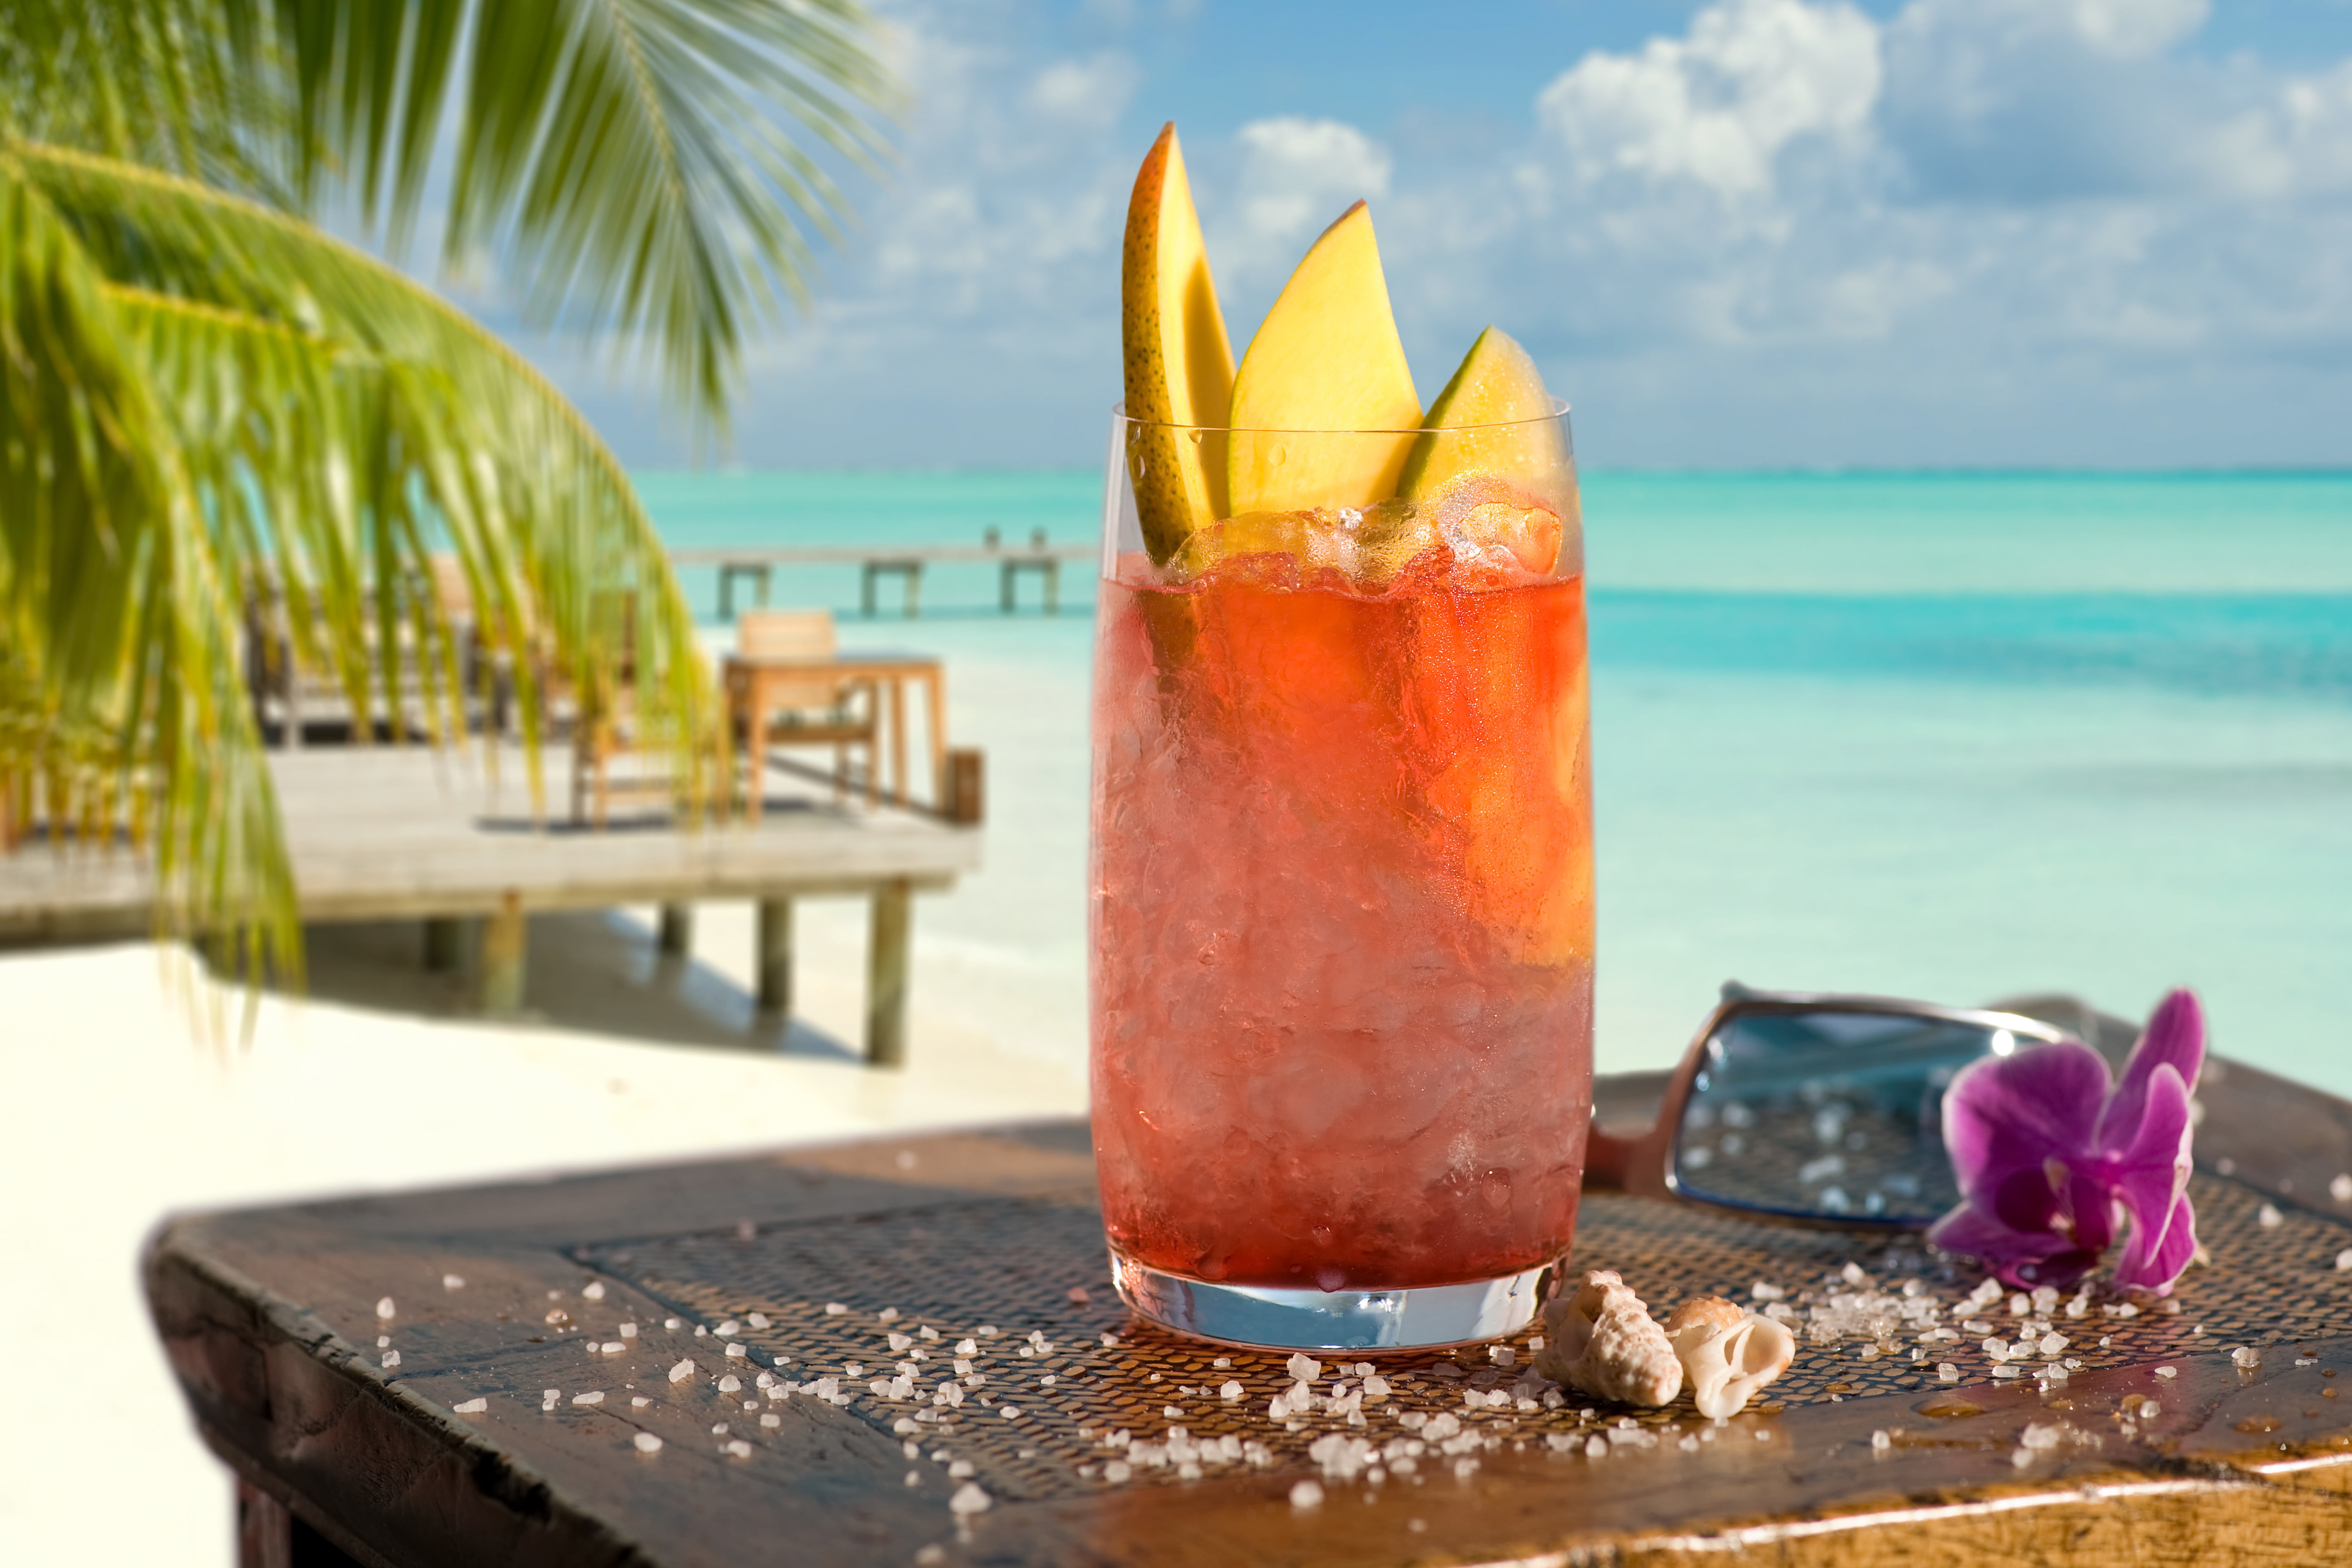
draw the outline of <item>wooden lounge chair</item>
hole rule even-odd
[[[769,747],[831,744],[835,752],[834,781],[836,799],[847,789],[851,749],[862,746],[867,809],[878,805],[878,700],[873,682],[830,667],[838,651],[835,626],[826,610],[762,610],[745,613],[738,618],[736,657],[728,663],[728,696],[740,752],[746,762],[746,791],[759,790]],[[756,734],[750,709],[756,687],[761,708]],[[777,669],[778,663],[808,665],[806,672]]]

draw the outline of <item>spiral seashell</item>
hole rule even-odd
[[[1670,1403],[1681,1390],[1685,1370],[1664,1331],[1615,1271],[1589,1271],[1575,1290],[1557,1295],[1546,1309],[1547,1345],[1535,1363],[1536,1372],[1591,1395],[1621,1403],[1656,1406]]]
[[[1720,1297],[1701,1297],[1681,1304],[1668,1318],[1664,1331],[1692,1388],[1697,1411],[1704,1415],[1721,1418],[1739,1413],[1759,1390],[1774,1380],[1792,1363],[1795,1339],[1782,1323],[1746,1311]]]

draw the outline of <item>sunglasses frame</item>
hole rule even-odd
[[[1953,1008],[1917,1001],[1865,994],[1762,991],[1727,982],[1719,1004],[1708,1014],[1667,1083],[1656,1121],[1648,1131],[1628,1138],[1604,1132],[1596,1121],[1589,1132],[1583,1185],[1587,1191],[1614,1191],[1640,1196],[1676,1199],[1759,1219],[1815,1227],[1885,1232],[1917,1231],[1925,1226],[1918,1220],[1874,1218],[1866,1215],[1805,1215],[1727,1201],[1685,1190],[1676,1174],[1675,1156],[1683,1119],[1698,1074],[1706,1064],[1707,1045],[1727,1020],[1745,1013],[1786,1016],[1811,1012],[1859,1014],[1916,1018],[2008,1032],[2043,1045],[2078,1038],[2074,1033],[2040,1019],[2001,1011]]]

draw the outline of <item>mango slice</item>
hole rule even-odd
[[[1396,329],[1369,211],[1360,200],[1320,237],[1297,268],[1254,338],[1233,381],[1227,497],[1232,514],[1366,506],[1391,497],[1423,413]],[[1369,432],[1336,437],[1300,433]]]
[[[1155,562],[1166,562],[1192,530],[1226,514],[1223,437],[1220,428],[1196,433],[1181,426],[1222,426],[1231,404],[1234,366],[1173,121],[1165,126],[1139,170],[1131,195],[1122,258],[1122,324],[1126,410],[1131,420],[1128,458],[1146,548]]]
[[[1553,403],[1529,354],[1510,337],[1491,326],[1483,331],[1423,421],[1430,432],[1413,442],[1400,475],[1397,493],[1409,498],[1433,494],[1473,473],[1536,477],[1549,473],[1561,456]]]

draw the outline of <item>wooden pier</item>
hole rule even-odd
[[[760,1015],[773,1022],[790,1014],[793,900],[808,896],[866,896],[874,901],[865,1054],[878,1066],[903,1061],[912,894],[944,890],[980,864],[980,832],[918,810],[838,805],[826,784],[769,769],[760,820],[682,828],[665,813],[616,817],[601,831],[534,813],[524,754],[514,745],[500,746],[489,771],[481,746],[444,753],[415,745],[314,749],[270,754],[304,921],[315,922],[415,918],[425,921],[427,963],[455,969],[464,933],[478,930],[480,1002],[491,1013],[520,1005],[529,912],[645,903],[661,905],[663,947],[683,952],[694,902],[749,899],[759,908],[756,963]],[[129,852],[32,842],[0,857],[0,941],[82,940],[142,934],[151,929],[153,885],[143,859]],[[561,805],[564,758],[547,756],[548,799]]]
[[[919,616],[922,575],[927,565],[939,563],[994,563],[999,567],[1001,610],[1010,616],[1017,606],[1017,584],[1022,574],[1035,574],[1042,581],[1045,613],[1058,614],[1058,586],[1062,562],[1094,560],[1100,551],[1095,544],[1053,546],[1035,534],[1027,546],[926,544],[884,547],[819,547],[797,548],[711,547],[677,550],[670,554],[674,565],[719,568],[719,612],[721,619],[732,619],[737,580],[751,582],[758,607],[768,606],[774,568],[786,565],[857,565],[862,569],[861,609],[867,617],[877,615],[878,584],[885,575],[899,578],[904,590],[902,607],[908,619]]]

